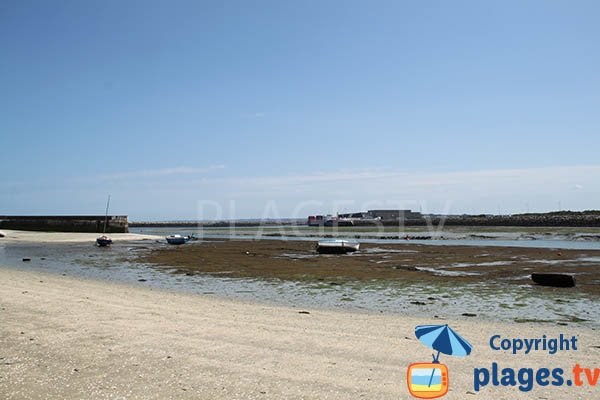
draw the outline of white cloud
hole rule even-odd
[[[266,113],[262,112],[254,112],[252,113],[244,113],[240,114],[240,117],[245,118],[252,118],[257,119],[264,118],[266,115]]]
[[[286,217],[326,212],[363,210],[377,208],[408,208],[430,212],[471,213],[497,212],[512,213],[556,210],[559,202],[561,208],[574,210],[597,209],[600,202],[600,165],[539,167],[531,168],[462,171],[438,171],[420,172],[385,169],[340,170],[291,175],[272,174],[267,176],[227,176],[223,173],[215,174],[225,166],[215,165],[204,167],[179,166],[157,169],[148,169],[109,174],[100,178],[91,176],[59,182],[26,182],[18,183],[0,182],[0,202],[14,213],[26,213],[36,210],[52,213],[68,208],[73,212],[89,213],[101,208],[107,192],[113,195],[116,212],[132,215],[132,219],[142,219],[151,217],[191,219],[196,217],[199,202],[204,201],[219,203],[223,209],[223,217],[250,218],[263,216],[267,204],[276,204],[280,215]],[[172,207],[173,198],[177,198],[177,207]]]
[[[376,203],[384,207],[422,208],[434,212],[444,212],[450,203],[452,208],[449,212],[458,213],[504,212],[510,213],[555,210],[559,201],[565,209],[594,209],[600,201],[600,191],[589,191],[584,197],[581,190],[573,190],[575,181],[579,187],[594,187],[594,182],[600,182],[600,165],[583,166],[562,166],[464,171],[413,172],[385,169],[333,171],[299,175],[246,176],[213,178],[209,177],[185,183],[190,197],[195,194],[205,200],[208,192],[214,201],[228,201],[234,199],[245,208],[257,210],[253,213],[249,210],[247,215],[260,215],[263,205],[270,201],[277,201],[284,215],[289,215],[298,203],[315,200],[335,209],[342,201],[351,203],[343,209],[360,210]]]
[[[548,179],[563,182],[571,179],[571,182],[579,177],[600,177],[600,166],[554,166],[546,167],[466,171],[438,172],[412,172],[384,169],[349,170],[341,171],[321,172],[303,175],[294,175],[252,176],[216,178],[204,178],[200,183],[217,183],[241,185],[260,187],[291,186],[309,184],[332,183],[388,183],[396,182],[403,187],[423,187],[477,184],[498,185],[504,182],[515,184],[526,182],[531,183],[549,183]],[[583,185],[577,184],[574,188],[581,189]]]
[[[135,178],[162,177],[171,175],[192,174],[200,174],[226,168],[223,165],[213,165],[202,168],[183,166],[155,169],[150,169],[133,171],[114,173],[100,176],[99,178],[103,180],[119,180]]]

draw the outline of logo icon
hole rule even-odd
[[[447,325],[420,325],[415,328],[415,335],[421,342],[430,348],[437,351],[437,355],[432,354],[433,362],[423,362],[410,364],[407,371],[407,383],[410,394],[416,398],[429,399],[441,397],[447,394],[449,387],[449,376],[447,366],[439,362],[440,353],[461,357],[469,355],[472,349],[472,345]]]

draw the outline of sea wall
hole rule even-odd
[[[518,226],[541,227],[600,227],[600,215],[580,214],[563,215],[557,214],[524,214],[520,215],[500,216],[481,216],[453,217],[445,219],[445,225],[480,226]],[[435,224],[440,222],[443,218],[435,218],[433,222]]]
[[[7,229],[34,231],[75,232],[95,232],[99,233],[103,232],[105,216],[0,216],[0,228]],[[108,233],[128,233],[128,216],[108,216],[106,231]]]

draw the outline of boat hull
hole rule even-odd
[[[184,237],[166,237],[166,240],[168,244],[175,245],[180,245],[185,244],[188,240],[188,238]]]
[[[574,276],[566,274],[546,273],[532,273],[531,278],[534,282],[540,285],[546,286],[559,287],[574,287],[576,284]]]
[[[111,245],[113,240],[109,239],[98,238],[97,237],[96,242],[99,247],[107,247]]]
[[[341,247],[319,246],[317,246],[317,252],[320,254],[344,254],[353,252],[357,251],[356,249]]]
[[[354,243],[343,241],[334,241],[332,242],[320,242],[317,244],[316,251],[321,254],[344,254],[354,252],[359,250],[360,243]]]

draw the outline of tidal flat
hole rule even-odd
[[[206,240],[180,247],[160,247],[140,255],[139,262],[172,267],[177,273],[192,274],[198,273],[239,278],[254,278],[312,282],[333,281],[345,283],[382,281],[388,282],[445,284],[449,282],[464,284],[479,284],[516,286],[530,283],[530,274],[536,272],[558,272],[576,275],[579,292],[600,295],[600,250],[586,250],[509,247],[433,246],[418,244],[384,244],[364,243],[358,252],[341,255],[321,255],[316,252],[314,242],[305,241],[249,240]]]
[[[30,271],[40,271],[74,277],[123,283],[152,288],[275,305],[324,309],[339,309],[353,312],[420,316],[442,320],[447,318],[464,319],[476,318],[512,322],[540,322],[563,325],[600,326],[600,301],[598,268],[600,264],[600,251],[592,249],[558,249],[529,247],[461,246],[434,246],[409,242],[399,243],[362,243],[360,252],[342,256],[317,254],[314,248],[316,241],[272,240],[206,239],[179,246],[169,246],[159,236],[147,237],[142,240],[118,241],[110,248],[97,248],[92,242],[58,243],[21,240],[0,242],[0,265]],[[549,288],[533,284],[529,277],[532,272],[566,272],[576,276],[577,288]]]

